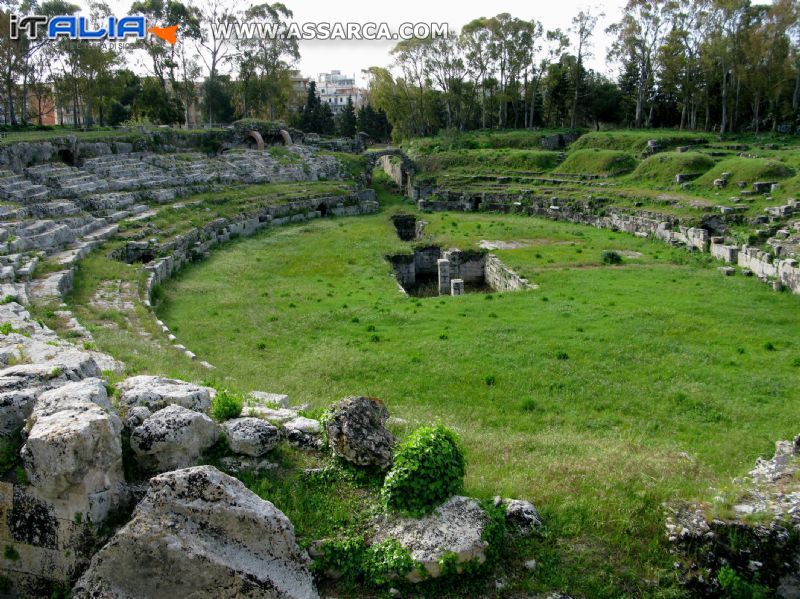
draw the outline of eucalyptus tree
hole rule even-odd
[[[207,119],[210,125],[212,118],[212,114],[217,108],[217,99],[221,97],[217,92],[219,87],[217,79],[221,67],[230,61],[234,47],[230,40],[217,28],[215,24],[231,24],[236,22],[235,10],[227,0],[208,0],[199,8],[200,24],[200,34],[196,41],[198,53],[206,68],[208,74],[205,86],[204,101]]]
[[[275,35],[237,40],[235,57],[239,65],[239,73],[244,113],[249,116],[257,115],[275,119],[282,115],[291,92],[290,68],[300,58],[298,40],[290,36]],[[285,29],[294,14],[284,4],[277,2],[272,4],[263,3],[249,7],[240,15],[243,21],[258,22],[268,24],[277,30]]]
[[[489,41],[492,35],[489,26],[489,19],[480,18],[469,22],[462,29],[460,33],[460,40],[465,56],[465,64],[468,73],[476,83],[481,92],[481,128],[487,128],[487,114],[486,101],[487,81],[494,69],[495,60],[489,47]]]
[[[700,61],[700,54],[703,38],[702,24],[707,17],[710,0],[679,0],[670,7],[668,12],[669,30],[659,51],[658,57],[660,86],[665,93],[674,93],[680,108],[680,119],[679,128],[696,128],[702,78],[702,71]]]
[[[616,38],[609,51],[609,60],[617,59],[635,66],[637,73],[637,81],[635,119],[635,125],[638,129],[643,126],[645,118],[644,113],[649,94],[652,90],[658,50],[663,41],[668,20],[667,13],[672,8],[674,0],[629,0],[624,8],[621,20],[608,27],[606,31]],[[649,126],[652,113],[652,104],[647,120]]]
[[[522,37],[523,51],[525,55],[526,65],[523,70],[524,80],[524,106],[529,102],[525,114],[525,128],[533,127],[535,114],[536,96],[541,74],[538,62],[543,46],[543,27],[540,22],[533,20],[528,22]]]
[[[461,98],[456,95],[462,91],[462,83],[466,73],[466,68],[459,39],[453,31],[446,36],[429,38],[424,45],[424,66],[425,70],[442,91],[446,109],[446,125],[449,129],[453,126],[454,112],[460,113]],[[459,116],[459,126],[461,125]]]
[[[400,69],[402,76],[396,80],[396,84],[401,92],[411,117],[411,124],[415,135],[423,135],[433,127],[426,102],[427,92],[430,88],[427,70],[428,40],[419,38],[400,41],[391,51],[395,58],[394,65]]]
[[[576,58],[574,80],[574,94],[570,127],[575,129],[577,125],[578,106],[583,76],[583,60],[590,56],[589,47],[589,41],[593,34],[599,18],[603,16],[603,13],[593,14],[590,8],[579,12],[572,20],[572,25],[571,32],[575,37]]]

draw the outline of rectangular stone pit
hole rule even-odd
[[[432,297],[446,295],[461,295],[465,293],[518,291],[535,287],[504,264],[498,257],[483,250],[466,250],[452,249],[444,251],[437,246],[416,247],[411,254],[397,254],[387,256],[399,284],[404,293],[416,297]]]

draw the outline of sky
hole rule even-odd
[[[593,45],[593,57],[588,63],[591,68],[603,72],[610,71],[606,65],[606,51],[612,40],[604,31],[609,24],[619,19],[625,0],[610,0],[599,6],[582,0],[413,0],[364,2],[358,1],[304,0],[293,4],[288,0],[286,4],[294,13],[294,20],[300,22],[312,21],[319,22],[341,21],[346,22],[387,22],[393,29],[405,22],[444,22],[450,24],[450,29],[460,30],[463,25],[478,17],[488,17],[505,12],[524,20],[536,19],[542,23],[545,29],[569,28],[572,17],[581,10],[590,7],[596,12],[603,12],[607,15],[599,21]],[[313,76],[336,67],[344,73],[360,75],[360,71],[371,66],[389,66],[393,59],[389,52],[396,43],[388,40],[379,42],[365,41],[301,41],[301,59],[299,67],[304,74]]]
[[[592,45],[593,56],[587,61],[588,66],[600,72],[613,74],[614,70],[606,64],[606,51],[612,40],[603,30],[620,17],[626,0],[610,0],[603,2],[580,0],[413,0],[390,1],[382,0],[363,1],[342,0],[282,0],[294,14],[294,22],[332,23],[337,22],[386,22],[393,31],[403,22],[425,22],[448,23],[451,30],[458,30],[469,21],[482,16],[488,17],[505,12],[525,20],[537,19],[547,29],[559,28],[567,30],[574,15],[586,8],[606,14],[598,23]],[[295,66],[306,76],[316,78],[318,74],[336,69],[345,74],[354,75],[363,86],[364,80],[361,71],[371,66],[390,66],[393,59],[389,52],[396,42],[390,40],[378,41],[300,41],[301,61]],[[127,13],[132,0],[109,0],[109,4],[114,14],[121,16]],[[234,5],[240,9],[258,3],[245,0]],[[204,0],[191,0],[196,6]],[[79,0],[79,4],[86,5],[86,0]]]

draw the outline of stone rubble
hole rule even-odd
[[[331,449],[334,455],[359,466],[371,466],[386,470],[392,465],[393,457],[394,435],[384,427],[389,416],[388,411],[383,403],[378,399],[366,397],[349,397],[333,405],[326,423],[326,429]]]
[[[760,459],[746,477],[733,480],[736,494],[732,502],[732,516],[715,517],[713,507],[708,505],[679,504],[668,507],[666,526],[667,537],[677,558],[676,563],[683,584],[693,592],[704,595],[718,592],[716,576],[722,566],[729,566],[745,577],[757,576],[759,582],[776,592],[775,597],[787,599],[800,596],[800,575],[797,566],[800,562],[800,545],[797,541],[800,530],[800,484],[796,476],[800,466],[800,435],[792,441],[777,441],[774,457],[768,460]],[[738,539],[736,543],[728,542],[731,537]]]
[[[226,438],[230,449],[235,453],[253,457],[259,457],[264,455],[276,446],[281,437],[279,429],[260,418],[248,417],[243,417],[225,421],[221,426],[222,432]]]
[[[488,543],[481,537],[491,520],[475,499],[455,495],[437,508],[430,514],[421,518],[408,518],[391,515],[379,515],[372,523],[373,533],[370,540],[373,545],[391,539],[398,541],[400,545],[408,550],[413,560],[421,565],[429,577],[436,578],[442,574],[441,559],[447,555],[453,555],[457,568],[463,568],[464,564],[470,562],[481,564],[485,562]],[[418,570],[413,570],[406,576],[410,582],[420,582],[423,578]]]
[[[90,565],[73,590],[73,597],[80,599],[92,597],[138,598],[215,597],[221,598],[270,597],[277,599],[315,599],[319,597],[309,570],[309,557],[297,544],[292,523],[273,504],[258,497],[237,480],[209,466],[200,466],[166,473],[152,478],[144,499],[138,504],[132,518],[92,559]]]
[[[194,464],[204,451],[214,445],[219,436],[219,427],[206,415],[175,404],[170,404],[145,419],[142,424],[132,430],[130,438],[131,447],[141,467],[147,470],[160,472],[187,467]]]
[[[128,378],[117,385],[117,389],[121,392],[120,399],[120,405],[129,408],[137,406],[142,406],[154,412],[173,404],[192,410],[200,412],[207,412],[216,393],[215,389],[208,387],[203,387],[181,381],[155,376],[141,375]]]

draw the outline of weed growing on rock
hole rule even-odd
[[[386,477],[382,491],[382,496],[387,507],[415,516],[420,516],[430,512],[449,497],[462,491],[465,472],[465,459],[457,437],[454,432],[441,425],[433,427],[423,427],[413,432],[400,446],[396,454],[394,465]]]
[[[219,390],[212,402],[212,415],[214,419],[221,422],[227,420],[240,416],[244,405],[244,399],[241,395],[225,390]]]

